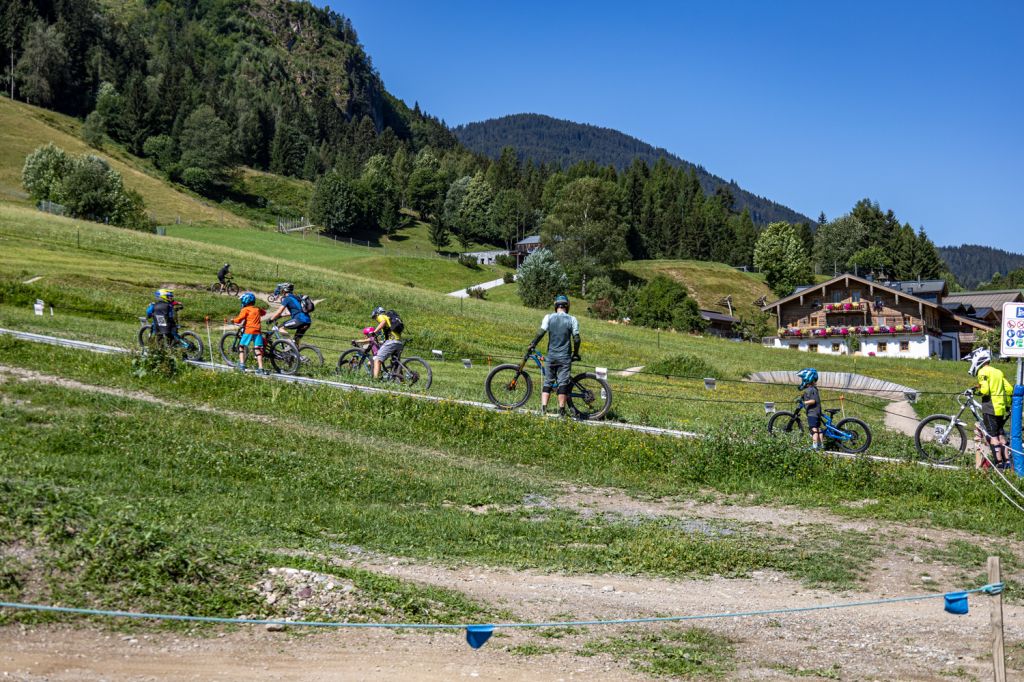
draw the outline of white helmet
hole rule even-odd
[[[991,352],[985,348],[979,348],[974,350],[962,359],[966,360],[970,360],[971,364],[968,371],[971,376],[976,376],[979,370],[985,365],[990,363],[991,359]]]

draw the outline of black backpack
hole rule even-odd
[[[301,310],[305,313],[312,313],[315,309],[315,303],[309,296],[304,294],[299,299]]]
[[[397,334],[401,334],[404,330],[404,323],[396,311],[392,310],[385,311],[385,314],[389,320],[390,332]]]

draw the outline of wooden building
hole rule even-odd
[[[800,288],[791,295],[765,306],[762,310],[775,314],[779,334],[767,342],[773,347],[831,354],[851,353],[852,338],[856,338],[860,352],[869,355],[892,357],[958,359],[973,347],[975,332],[991,330],[990,324],[942,306],[947,290],[942,280],[909,282],[879,282],[845,273],[820,284]]]

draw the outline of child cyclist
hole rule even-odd
[[[815,368],[806,368],[796,373],[801,380],[799,388],[803,393],[798,402],[799,406],[804,409],[812,437],[812,450],[823,450],[823,438],[821,428],[822,405],[819,391],[817,387],[818,373]]]
[[[242,307],[239,314],[231,322],[244,325],[239,350],[239,369],[244,371],[246,350],[248,346],[253,346],[258,366],[258,374],[268,374],[263,365],[263,341],[261,321],[265,311],[255,306],[255,295],[251,292],[245,292],[239,298]]]
[[[146,311],[146,319],[151,321],[153,336],[165,342],[170,342],[177,330],[176,308],[181,305],[175,299],[173,290],[163,288],[154,292],[154,302],[150,303]]]

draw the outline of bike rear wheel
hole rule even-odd
[[[276,339],[269,344],[269,356],[272,365],[277,372],[287,375],[293,375],[297,373],[301,365],[301,357],[298,349],[292,341],[284,339]]]
[[[139,329],[137,336],[138,343],[141,347],[146,348],[153,338],[153,334],[151,326],[147,325]]]
[[[926,460],[936,463],[948,463],[958,458],[965,452],[967,443],[967,436],[963,426],[953,420],[952,416],[944,415],[931,415],[926,417],[919,423],[914,436],[915,445],[919,455]]]
[[[428,363],[421,358],[414,356],[396,361],[397,366],[392,372],[392,377],[399,383],[405,386],[425,391],[429,389],[432,383],[432,371]]]
[[[609,410],[612,402],[612,393],[609,385],[606,380],[599,378],[594,373],[581,373],[570,380],[569,391],[567,398],[567,405],[575,414],[577,418],[585,420],[597,420],[603,418]]]
[[[369,377],[372,371],[371,361],[367,354],[356,348],[345,351],[340,355],[336,366],[335,372],[347,380],[353,380],[360,376]]]
[[[866,423],[859,419],[855,418],[847,418],[838,422],[835,426],[836,429],[852,436],[849,440],[836,440],[840,449],[850,453],[861,453],[867,450],[871,443],[872,437],[870,429]]]
[[[515,409],[524,405],[531,397],[533,388],[531,376],[514,364],[503,364],[495,367],[490,371],[485,381],[485,391],[488,398],[495,405],[503,409]]]
[[[237,296],[240,290],[238,285],[233,282],[228,282],[225,287],[225,292],[230,295]]]

